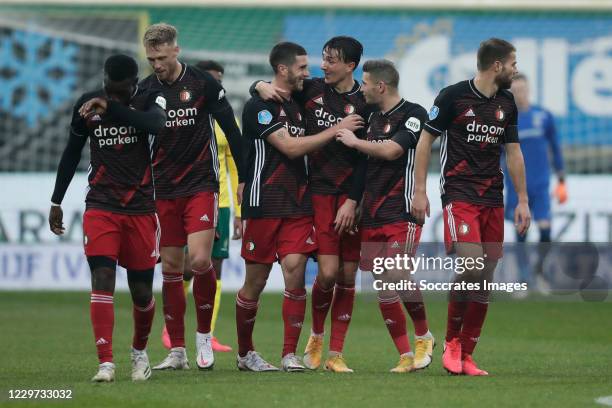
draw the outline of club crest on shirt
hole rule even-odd
[[[458,231],[460,235],[466,235],[468,234],[470,230],[469,226],[466,222],[462,221],[459,226]]]
[[[386,123],[383,129],[383,133],[386,134],[388,134],[389,133],[391,129],[391,125],[390,123]]]
[[[263,110],[258,112],[257,119],[258,117],[258,122],[263,125],[267,125],[271,123],[273,117],[271,113],[267,110]]]
[[[495,115],[496,119],[499,121],[503,121],[505,118],[505,113],[501,107],[501,106],[496,110]]]
[[[88,243],[88,237],[85,233],[83,236],[83,240],[85,247]]]
[[[192,98],[191,92],[187,89],[183,89],[179,94],[179,98],[181,102],[189,102]]]
[[[355,106],[351,104],[347,104],[346,106],[345,104],[344,111],[347,116],[348,115],[355,113]]]

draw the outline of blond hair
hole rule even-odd
[[[165,23],[157,23],[159,24],[154,24],[148,27],[143,37],[143,43],[145,47],[149,47],[156,48],[164,44],[175,45],[177,40],[178,33],[177,29],[173,26],[169,24]]]

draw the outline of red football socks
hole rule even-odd
[[[305,314],[306,302],[306,290],[302,288],[300,289],[285,289],[282,307],[282,313],[284,325],[284,342],[282,356],[283,357],[288,354],[296,352],[298,342],[302,327]]]
[[[183,274],[174,272],[162,272],[163,280],[162,290],[163,302],[163,309],[165,322],[172,347],[185,347],[184,323],[184,319],[186,307],[186,301],[183,286]]]
[[[91,292],[90,303],[90,315],[92,323],[98,356],[100,363],[113,362],[112,342],[114,319],[113,296],[113,292],[99,291],[95,290]]]
[[[353,310],[355,295],[355,286],[342,286],[337,284],[335,287],[335,291],[332,303],[332,307],[331,314],[332,318],[330,344],[330,351],[340,353],[342,352],[345,339],[351,319]]]
[[[252,336],[253,331],[258,308],[258,301],[246,299],[239,291],[236,298],[236,315],[237,335],[239,348],[238,353],[243,358],[249,350],[254,350],[254,346]]]
[[[216,283],[216,274],[212,265],[210,265],[207,269],[199,270],[194,268],[192,270],[194,274],[193,283],[193,294],[196,308],[197,326],[197,331],[200,333],[210,333],[213,310],[217,284]]]

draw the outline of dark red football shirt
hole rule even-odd
[[[245,105],[243,112],[243,136],[247,173],[242,205],[242,218],[282,218],[312,215],[311,193],[308,184],[305,157],[290,159],[266,141],[266,137],[285,126],[291,137],[303,137],[305,133],[305,124],[301,109],[294,99],[280,104],[273,101],[264,101],[258,96],[253,96]]]
[[[443,206],[455,200],[493,207],[503,207],[503,176],[500,166],[501,146],[506,143],[518,143],[517,120],[517,108],[512,94],[506,90],[500,90],[489,99],[477,90],[472,79],[444,88],[437,97],[429,114],[429,120],[425,125],[425,129],[435,136],[442,136],[440,149],[441,171],[440,187]]]
[[[202,191],[219,191],[219,165],[212,113],[225,104],[225,92],[221,85],[210,74],[183,63],[181,74],[175,82],[171,84],[159,81],[154,73],[142,81],[140,86],[149,89],[158,90],[162,92],[167,101],[167,118],[166,125],[160,136],[154,163],[156,191],[158,198],[167,199],[189,196]]]
[[[344,93],[339,93],[333,87],[326,84],[322,78],[307,79],[304,83],[304,89],[295,96],[303,105],[306,119],[306,135],[315,135],[339,123],[345,117],[352,113],[360,114],[366,121],[372,111],[371,105],[367,105],[360,89],[360,85],[356,81],[351,91]],[[333,141],[322,148],[308,154],[310,185],[314,194],[348,194],[351,188],[353,171],[360,158],[358,153],[339,142]]]
[[[406,220],[416,222],[410,214],[411,203],[414,192],[414,175],[415,149],[423,126],[427,118],[427,111],[421,106],[402,99],[396,106],[387,112],[376,112],[371,115],[366,135],[366,140],[372,143],[379,143],[396,142],[403,148],[404,154],[396,160],[386,160],[373,157],[369,157],[367,161],[367,169],[362,211],[362,226],[366,228],[371,227],[376,227]]]
[[[124,214],[146,214],[155,212],[154,189],[151,156],[155,137],[133,127],[119,124],[107,114],[95,115],[87,120],[81,117],[78,112],[82,104],[94,97],[105,97],[104,91],[100,90],[85,94],[79,99],[74,108],[71,125],[72,134],[90,138],[90,162],[88,178],[89,185],[86,198],[86,208],[96,208]],[[157,104],[164,109],[163,95],[156,91],[139,88],[130,103],[130,107],[144,112],[153,104]]]

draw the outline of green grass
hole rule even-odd
[[[131,337],[131,305],[127,294],[116,295],[116,322],[114,335],[115,361],[118,366],[114,384],[93,384],[88,381],[98,367],[89,318],[89,293],[39,292],[34,293],[0,292],[0,406],[39,406],[43,405],[83,407],[108,406],[134,407],[289,406],[371,406],[376,403],[380,408],[395,406],[594,406],[594,398],[612,394],[612,327],[609,303],[561,302],[498,302],[491,305],[486,325],[475,355],[479,364],[492,374],[487,378],[450,377],[444,372],[440,363],[441,346],[436,349],[434,362],[427,371],[405,375],[393,375],[387,372],[396,363],[397,355],[382,321],[376,304],[366,297],[358,297],[345,351],[347,360],[356,373],[352,375],[336,375],[320,371],[297,374],[276,373],[258,374],[237,372],[234,353],[218,353],[214,371],[156,372],[148,383],[133,384],[130,380],[129,348]],[[277,294],[263,296],[255,331],[255,342],[259,351],[273,363],[278,363],[282,344],[281,297]],[[8,401],[8,389],[73,389],[73,399],[68,401]],[[224,293],[217,333],[220,339],[232,345],[236,344],[233,295]],[[427,305],[431,330],[442,344],[445,325],[446,303],[431,300]],[[162,321],[160,301],[149,347],[149,356],[154,364],[166,356],[159,339]],[[190,303],[187,315],[188,356],[193,363],[194,311]],[[306,344],[309,324],[305,324],[299,350]]]

